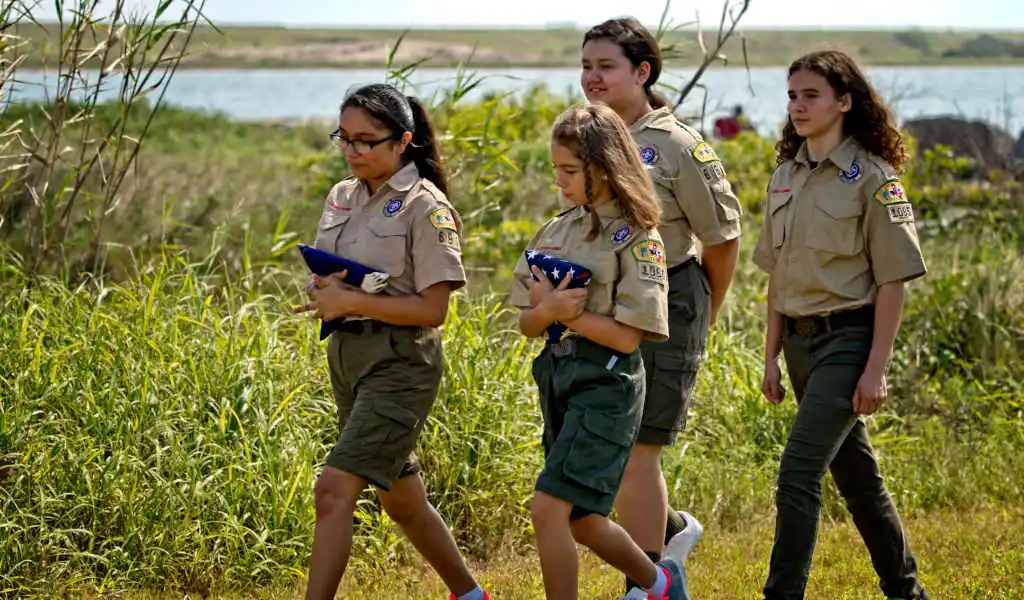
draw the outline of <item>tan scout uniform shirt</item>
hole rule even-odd
[[[646,340],[661,341],[668,340],[667,280],[664,248],[657,229],[648,231],[637,229],[626,222],[617,201],[599,204],[594,210],[601,220],[603,230],[594,240],[586,241],[591,225],[589,208],[577,206],[560,214],[542,226],[529,244],[528,251],[534,251],[570,261],[591,271],[586,310],[599,315],[611,316],[617,321],[644,331]],[[530,308],[528,281],[532,276],[524,255],[515,267],[511,295],[511,303],[518,308]]]
[[[705,246],[711,246],[739,237],[741,208],[728,180],[722,163],[710,145],[704,141],[698,132],[679,121],[667,107],[648,112],[631,126],[631,132],[638,145],[642,162],[646,165],[662,203],[663,215],[659,229],[665,241],[667,266],[671,268],[686,261],[695,254],[694,236]]]
[[[793,317],[814,316],[852,309],[874,303],[878,286],[889,282],[912,279],[925,274],[926,268],[918,243],[912,208],[894,169],[886,162],[864,149],[850,136],[812,171],[805,144],[794,159],[780,165],[771,179],[762,231],[754,253],[754,262],[773,277],[773,306],[782,314]]]
[[[466,280],[461,254],[455,211],[444,195],[429,181],[420,177],[415,164],[410,163],[402,168],[372,196],[364,183],[355,177],[347,178],[336,185],[328,195],[319,224],[314,247],[386,272],[391,276],[383,293],[394,295],[406,295],[418,293],[439,282],[452,282],[452,289],[462,288]]]

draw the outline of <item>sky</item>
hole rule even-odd
[[[607,18],[630,15],[649,25],[656,25],[664,7],[663,0],[266,0],[207,0],[206,15],[217,24],[273,24],[298,26],[347,27],[485,27],[522,26],[541,27],[564,23],[586,28]],[[918,27],[965,30],[988,29],[1007,29],[1024,31],[1024,0],[753,0],[741,24],[747,28],[798,28],[809,27],[886,29]],[[702,22],[716,26],[724,4],[718,0],[701,2],[673,0],[669,14],[676,23],[691,22],[699,11]],[[134,6],[155,6],[158,0],[127,0]],[[52,13],[53,1],[43,2]]]

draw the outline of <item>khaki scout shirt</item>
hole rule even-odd
[[[780,313],[793,317],[822,315],[874,304],[878,286],[889,282],[907,280],[924,275],[926,271],[915,228],[913,211],[896,172],[888,163],[865,150],[850,136],[813,170],[810,165],[805,144],[795,158],[780,165],[771,179],[762,231],[754,253],[754,262],[773,277],[773,305]]]
[[[662,203],[663,215],[659,230],[663,236],[666,248],[667,267],[671,268],[686,261],[695,254],[694,236],[705,246],[712,246],[739,237],[741,208],[728,180],[722,163],[713,149],[698,132],[679,121],[667,107],[648,112],[629,128],[639,148],[642,162],[646,165]]]
[[[328,195],[319,224],[314,247],[388,273],[390,277],[383,293],[394,295],[417,294],[439,282],[452,282],[452,289],[462,288],[466,280],[462,261],[456,212],[444,195],[428,180],[420,178],[416,165],[410,163],[402,168],[372,196],[364,182],[352,177],[339,182]]]
[[[617,202],[613,200],[593,208],[602,223],[601,233],[592,241],[585,240],[591,228],[590,208],[579,205],[560,214],[542,226],[529,244],[528,251],[534,251],[570,261],[591,271],[586,310],[599,315],[611,316],[617,321],[644,331],[646,340],[661,341],[668,340],[667,280],[664,248],[657,229],[647,231],[636,228],[626,221]],[[511,292],[511,303],[518,308],[530,308],[528,281],[532,278],[526,258],[522,256],[515,267]]]

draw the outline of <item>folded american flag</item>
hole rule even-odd
[[[359,287],[368,293],[378,293],[385,288],[389,277],[387,273],[368,267],[359,263],[304,244],[297,244],[302,256],[311,272],[323,277],[346,270],[346,275],[343,281],[350,285]],[[345,319],[341,318],[322,322],[320,332],[320,340],[326,339]]]
[[[537,277],[532,272],[532,267],[536,266],[544,273],[551,284],[556,287],[568,276],[570,281],[567,287],[571,289],[586,287],[591,279],[591,272],[584,267],[564,259],[544,254],[535,250],[527,250],[525,254],[528,265],[531,269],[531,277],[537,281]],[[558,342],[567,328],[563,323],[555,322],[547,328],[548,338],[549,343]]]

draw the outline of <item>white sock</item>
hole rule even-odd
[[[664,593],[668,583],[669,583],[665,571],[660,567],[656,565],[657,576],[656,580],[652,587],[644,591],[659,598]]]
[[[485,597],[483,589],[478,586],[475,589],[462,596],[458,597],[458,600],[484,600]]]

